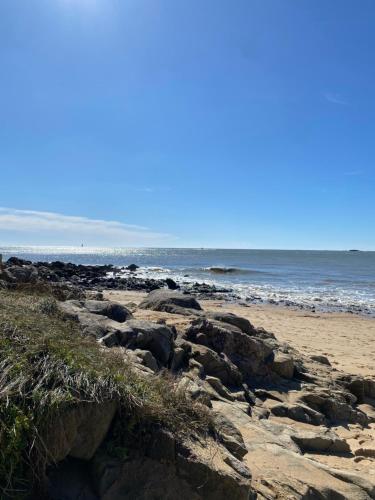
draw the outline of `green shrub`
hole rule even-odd
[[[60,314],[56,302],[52,297],[21,292],[0,291],[0,498],[22,498],[32,485],[40,480],[49,461],[48,453],[40,436],[46,425],[59,417],[59,413],[83,401],[100,403],[110,400],[116,400],[120,409],[132,422],[141,423],[143,427],[150,425],[161,425],[177,434],[203,434],[210,431],[212,424],[206,409],[198,403],[194,403],[176,388],[175,380],[170,376],[153,376],[145,378],[134,371],[119,353],[102,347],[93,339],[83,336],[78,323],[65,320]],[[111,443],[115,453],[125,456],[127,451]]]

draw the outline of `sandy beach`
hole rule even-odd
[[[201,300],[200,302],[203,308],[210,311],[223,309],[247,318],[257,327],[262,327],[274,333],[279,340],[288,343],[305,355],[322,355],[327,356],[333,367],[348,373],[369,376],[375,376],[375,366],[373,361],[375,357],[375,319],[364,316],[344,313],[311,313],[306,311],[277,306],[261,305],[244,306],[233,303],[213,300]],[[115,291],[109,291],[104,294],[106,298],[125,304],[131,302],[138,303],[148,294],[139,292]],[[166,316],[166,314],[143,310],[137,310],[134,316],[150,319],[155,319]],[[174,315],[168,315],[172,323],[184,325],[187,319]]]

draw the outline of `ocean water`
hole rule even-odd
[[[0,251],[4,259],[13,255],[34,261],[49,261],[58,260],[80,264],[112,264],[116,266],[125,266],[133,262],[141,267],[138,275],[159,278],[170,277],[180,282],[204,282],[232,288],[236,295],[245,300],[286,304],[292,304],[331,310],[349,310],[375,314],[375,252],[248,250],[146,248],[92,248],[70,247],[0,247]]]

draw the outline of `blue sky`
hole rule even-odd
[[[78,244],[108,246],[165,246],[335,249],[356,248],[375,249],[375,2],[369,0],[153,0],[2,0],[0,4],[0,244]]]

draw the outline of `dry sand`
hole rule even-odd
[[[375,376],[375,319],[362,316],[344,313],[314,313],[275,306],[253,305],[248,307],[221,301],[207,300],[200,300],[202,307],[207,310],[218,310],[223,309],[247,318],[257,327],[262,327],[269,331],[273,332],[280,341],[285,341],[305,355],[324,355],[328,357],[333,367],[352,374]],[[107,298],[125,304],[130,302],[139,303],[147,294],[139,292],[111,291],[105,294]],[[150,319],[166,316],[165,314],[138,310],[135,316]],[[187,318],[171,315],[171,323],[180,323],[182,327],[187,320]]]

